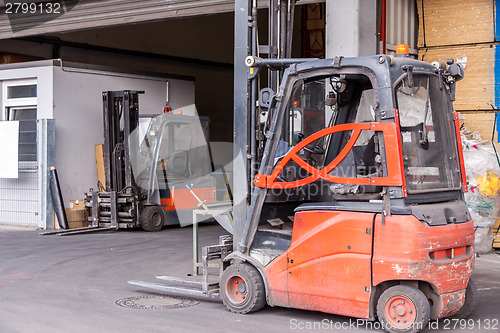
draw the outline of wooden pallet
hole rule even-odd
[[[493,247],[497,249],[500,249],[500,218],[498,218],[493,228],[493,235],[495,236],[493,244]]]
[[[465,78],[461,81],[457,82],[456,89],[456,100],[453,104],[456,111],[492,111],[491,104],[495,106],[495,91],[496,87],[495,76],[496,43],[488,43],[486,44],[463,45],[423,48],[419,48],[419,60],[423,60],[427,62],[437,61],[446,63],[447,59],[452,59],[457,60],[458,57],[467,57],[467,62],[465,70]]]

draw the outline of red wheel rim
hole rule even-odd
[[[228,280],[226,286],[226,294],[231,302],[235,304],[242,304],[245,300],[247,296],[247,287],[245,281],[239,276],[231,276]]]
[[[385,309],[385,316],[388,323],[389,324],[396,328],[407,328],[411,326],[415,322],[416,316],[416,308],[413,302],[408,298],[404,296],[393,296],[387,301]]]

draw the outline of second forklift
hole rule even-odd
[[[166,225],[180,224],[184,221],[192,222],[192,211],[198,208],[199,200],[209,203],[216,201],[215,179],[210,175],[212,168],[209,147],[209,118],[183,115],[180,110],[173,112],[169,111],[159,115],[141,117],[139,113],[139,96],[144,92],[136,91],[103,91],[104,157],[105,185],[98,183],[98,191],[91,190],[85,194],[85,207],[87,211],[87,227],[49,232],[65,235],[139,227],[146,231],[155,232],[160,230]],[[141,119],[145,120],[146,126],[140,126]]]

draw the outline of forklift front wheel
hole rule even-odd
[[[398,285],[390,288],[383,292],[378,301],[377,306],[377,315],[385,330],[391,333],[415,333],[425,328],[430,318],[430,305],[428,299],[421,290],[411,286],[402,285]]]
[[[150,232],[156,232],[162,229],[164,225],[165,215],[162,207],[152,205],[154,206],[145,206],[142,211],[140,218],[140,224],[143,230]]]
[[[236,264],[231,265],[222,273],[220,287],[221,285],[221,293],[223,302],[229,311],[236,313],[244,314],[257,311],[263,308],[266,304],[264,284],[260,273],[252,266],[246,263]]]

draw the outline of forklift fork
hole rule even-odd
[[[225,236],[220,236],[218,245],[203,246],[202,251],[203,277],[201,281],[196,281],[189,279],[181,278],[170,276],[155,276],[158,279],[169,283],[166,284],[160,283],[137,281],[131,280],[127,283],[144,288],[160,291],[170,295],[188,297],[192,297],[210,300],[216,300],[220,301],[219,287],[219,282],[209,283],[209,261],[218,260],[219,273],[218,276],[220,276],[224,268],[223,262],[225,257],[232,251],[233,245],[232,236],[227,235]]]
[[[99,224],[99,210],[98,193],[93,191],[92,194],[92,223],[87,227],[68,229],[57,230],[44,232],[41,232],[40,235],[51,235],[55,234],[59,236],[64,236],[80,234],[96,232],[118,230],[117,215],[117,201],[116,192],[110,192],[110,213],[111,227],[101,227]]]

